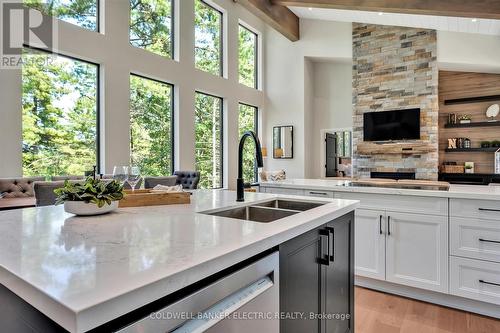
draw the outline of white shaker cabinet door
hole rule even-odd
[[[355,233],[355,274],[360,276],[383,280],[385,280],[385,212],[381,211],[361,209],[357,209],[355,215],[355,221],[354,225]]]
[[[448,292],[448,224],[447,217],[440,216],[387,212],[386,261],[386,277],[387,281],[409,286],[441,292]]]

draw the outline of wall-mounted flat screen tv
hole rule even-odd
[[[406,109],[400,110],[374,112],[370,112],[364,113],[364,124],[363,128],[364,132],[364,141],[384,141],[407,140],[415,140],[420,139],[420,109]]]

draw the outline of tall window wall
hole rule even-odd
[[[223,14],[219,11],[202,0],[195,0],[195,66],[199,69],[215,75],[222,76],[223,74],[222,54],[223,48],[222,39],[223,29]]]
[[[250,105],[239,103],[239,138],[247,131],[254,131],[258,136],[258,108]],[[255,157],[255,145],[252,140],[248,140],[245,145],[244,149],[243,158],[243,178],[245,182],[254,182],[258,181],[257,168]]]
[[[97,165],[102,173],[110,173],[114,166],[129,162],[140,165],[144,175],[169,175],[174,169],[199,170],[202,174],[201,187],[212,188],[234,186],[234,182],[224,183],[224,175],[232,179],[236,177],[236,160],[225,163],[223,149],[225,137],[235,137],[240,129],[231,122],[228,128],[223,128],[223,114],[241,112],[235,105],[244,98],[251,105],[262,106],[263,92],[241,95],[240,81],[250,87],[257,87],[258,34],[253,33],[264,28],[264,24],[231,0],[131,0],[115,1],[93,0],[23,0],[27,7],[54,17],[58,27],[56,55],[34,50],[35,45],[27,45],[23,56],[24,64],[20,72],[0,69],[1,99],[5,102],[0,130],[8,137],[22,137],[22,143],[4,140],[0,148],[0,154],[13,157],[11,163],[0,164],[0,177],[18,176],[22,172],[25,176],[80,175]],[[226,49],[239,56],[240,67],[233,72],[224,73],[223,54]],[[253,161],[248,157],[245,177],[251,182]],[[175,51],[176,41],[193,41],[193,45]],[[250,128],[251,114],[241,119],[244,128]],[[11,82],[22,82],[22,96],[18,95],[21,88]],[[255,28],[249,29],[250,25],[233,23],[244,20]],[[174,53],[192,60],[175,59]],[[224,37],[239,34],[239,40]],[[22,109],[22,126],[17,122]],[[212,80],[206,81],[206,73],[212,74]],[[230,105],[230,109],[223,109],[223,105]],[[26,61],[30,56],[37,61]],[[187,135],[194,128],[194,135]],[[125,32],[129,38],[122,39]],[[10,100],[9,96],[19,96]],[[205,94],[194,91],[210,92]]]
[[[195,154],[196,164],[196,170],[201,173],[200,184],[200,188],[221,188],[223,185],[223,134],[222,130],[223,110],[223,100],[222,98],[200,93],[196,93],[195,104],[195,140],[196,150]]]
[[[163,176],[173,174],[173,86],[165,83],[141,77],[135,75],[131,75],[130,80],[130,87],[131,91],[130,100],[130,138],[131,164],[139,166],[142,174],[150,176]]]
[[[23,176],[48,176],[69,174],[73,175],[78,174],[83,175],[85,171],[90,171],[97,162],[97,132],[98,106],[97,102],[98,80],[98,65],[62,56],[50,54],[29,49],[25,49],[23,56],[22,79],[22,151]]]

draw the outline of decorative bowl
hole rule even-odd
[[[80,216],[89,216],[100,215],[112,212],[118,208],[118,201],[112,201],[110,205],[105,204],[102,208],[93,203],[88,203],[81,201],[68,201],[64,203],[64,208],[66,212]]]

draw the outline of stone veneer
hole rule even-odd
[[[406,171],[415,172],[417,179],[437,180],[438,176],[438,93],[437,43],[436,31],[433,30],[353,23],[353,102],[354,106],[353,127],[354,176],[369,177],[371,171],[402,172]],[[435,146],[435,152],[419,155],[378,155],[362,156],[357,153],[357,145],[363,141],[363,113],[369,111],[384,111],[410,108],[421,108],[421,140]]]

